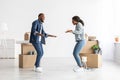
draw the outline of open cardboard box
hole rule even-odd
[[[96,40],[94,41],[86,41],[86,43],[81,52],[82,53],[94,53],[93,49],[92,51],[92,46],[98,44]]]
[[[27,44],[23,43],[22,45],[21,43],[21,53],[22,55],[26,55],[31,51],[35,51],[35,50],[32,44],[31,43]]]

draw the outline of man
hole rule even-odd
[[[40,65],[40,62],[44,52],[43,53],[43,49],[42,44],[45,44],[45,38],[50,37],[55,37],[57,36],[47,34],[44,30],[43,28],[43,24],[45,19],[44,13],[40,13],[38,16],[38,20],[35,20],[32,24],[31,32],[30,39],[30,44],[31,42],[34,47],[37,53],[37,55],[35,65],[35,71],[38,72],[42,72],[42,69]]]

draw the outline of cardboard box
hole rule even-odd
[[[92,41],[96,40],[96,36],[88,36],[88,41]]]
[[[19,68],[33,68],[36,60],[36,55],[19,55]]]
[[[85,45],[80,53],[94,53],[93,49],[91,48],[92,46],[97,44],[97,40],[93,41],[87,41]]]
[[[30,32],[26,32],[24,35],[24,40],[29,40],[30,38]]]
[[[21,53],[22,55],[26,55],[31,51],[35,51],[35,50],[32,44],[31,43],[27,44],[23,44],[25,43],[21,44]]]
[[[98,54],[94,54],[84,53],[80,53],[80,57],[85,56],[87,57],[87,67],[92,68],[98,68],[102,66],[102,55]]]

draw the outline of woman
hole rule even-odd
[[[76,61],[78,66],[73,69],[75,72],[78,72],[82,70],[83,72],[83,66],[80,56],[79,57],[80,52],[84,46],[86,41],[85,42],[85,37],[84,26],[84,22],[78,17],[80,16],[74,16],[72,19],[73,26],[74,25],[76,25],[75,28],[74,32],[73,30],[67,30],[66,33],[73,33],[75,36],[76,44],[74,48],[73,55]]]

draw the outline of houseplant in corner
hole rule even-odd
[[[100,48],[99,45],[93,45],[92,48],[94,51],[94,53],[97,53],[95,54],[99,53]]]

